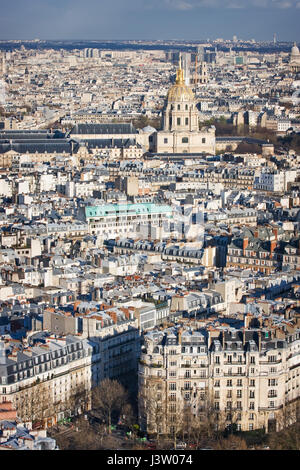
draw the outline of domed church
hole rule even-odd
[[[289,67],[291,71],[295,72],[299,72],[300,70],[300,53],[299,49],[296,44],[296,42],[295,42],[291,50],[289,62]]]
[[[176,77],[176,82],[169,90],[163,114],[163,129],[154,134],[154,151],[158,153],[200,153],[204,152],[210,154],[215,154],[215,129],[213,126],[199,130],[199,117],[194,94],[190,88],[185,84],[183,71],[180,64]]]

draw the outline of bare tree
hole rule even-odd
[[[296,399],[296,401],[288,403],[279,410],[276,415],[276,421],[278,432],[274,431],[269,434],[269,442],[271,449],[278,450],[300,450],[300,401]]]
[[[245,440],[239,436],[233,435],[231,435],[227,437],[229,438],[219,440],[219,441],[216,445],[216,449],[219,450],[247,450],[247,444]]]
[[[165,387],[165,382],[159,377],[151,377],[146,380],[139,392],[139,418],[142,428],[146,429],[148,433],[154,435],[159,444],[161,436],[165,431],[166,406]]]
[[[86,410],[90,408],[90,393],[85,384],[82,382],[78,385],[73,389],[72,389],[68,399],[65,404],[64,408],[69,410],[72,414],[76,415],[80,414]]]
[[[104,420],[108,426],[108,433],[112,432],[111,431],[112,416],[114,412],[121,413],[128,401],[128,394],[124,387],[116,380],[112,380],[107,378],[100,382],[99,386],[94,388],[92,397],[93,407],[100,415]]]
[[[226,417],[224,411],[221,411],[215,404],[213,396],[206,391],[200,394],[195,404],[196,407],[191,420],[191,436],[197,447],[204,446],[209,444],[217,439],[221,431],[224,430]]]
[[[177,448],[177,442],[179,438],[183,436],[185,431],[189,414],[189,404],[185,403],[181,398],[171,402],[169,397],[167,410],[166,417],[166,427],[168,434],[173,441],[174,450]]]

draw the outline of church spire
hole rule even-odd
[[[184,84],[184,72],[182,68],[182,64],[181,53],[179,56],[179,67],[176,74],[176,84]]]

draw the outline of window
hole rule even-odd
[[[277,356],[272,356],[274,355],[270,356],[269,355],[268,360],[270,362],[276,362],[277,360]]]
[[[177,118],[177,125],[181,125],[181,119],[179,118]]]
[[[237,381],[237,385],[238,387],[242,387],[242,379],[238,379]]]
[[[268,382],[268,386],[276,386],[277,384],[277,380],[275,379],[269,379]]]
[[[221,357],[217,356],[215,358],[215,363],[218,364],[220,363],[220,358]]]
[[[185,125],[188,125],[188,118],[185,118]]]
[[[249,398],[255,398],[255,392],[251,390],[250,390],[249,394]]]
[[[255,364],[255,357],[253,356],[250,357],[250,362],[251,364]]]
[[[242,398],[242,390],[238,389],[240,390],[237,390],[237,398]]]
[[[202,143],[206,143],[206,138],[202,138]]]
[[[188,143],[188,138],[187,137],[183,137],[182,139],[182,143]]]
[[[255,403],[254,402],[250,402],[249,407],[249,409],[253,409],[254,411],[255,407]]]
[[[164,138],[164,144],[167,144],[168,142],[168,138]]]
[[[232,380],[230,379],[231,380],[227,380],[227,387],[231,387],[232,385]]]
[[[176,390],[176,383],[170,383],[169,386],[169,390]]]
[[[250,380],[250,385],[251,387],[255,387],[255,380],[253,379]]]
[[[178,103],[177,108],[177,110],[180,110],[180,105]]]

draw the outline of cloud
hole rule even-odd
[[[288,1],[281,1],[283,2],[279,2],[276,4],[277,8],[281,9],[285,9],[290,8],[293,6],[292,2]]]
[[[245,5],[244,4],[240,2],[230,1],[226,6],[226,8],[233,9],[244,9],[245,7]]]
[[[182,11],[186,10],[190,10],[194,8],[195,8],[196,5],[184,0],[165,0],[166,5],[173,9],[178,10],[182,10]]]
[[[300,4],[299,0],[164,0],[163,6],[164,5],[171,9],[176,10],[189,10],[203,8],[218,8],[235,9],[258,8],[271,8],[282,9],[295,8],[300,9]]]

